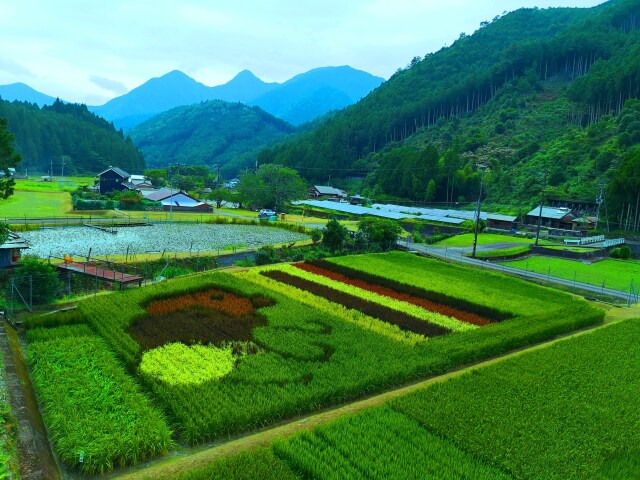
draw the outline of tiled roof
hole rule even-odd
[[[113,171],[122,177],[126,179],[127,179],[131,176],[128,173],[121,169],[117,167],[109,167],[109,168],[99,174],[99,176],[101,176],[105,173],[109,171]]]

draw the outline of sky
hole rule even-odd
[[[497,15],[524,7],[590,7],[601,4],[603,0],[233,0],[112,0],[108,2],[79,0],[5,0],[0,3],[0,86],[21,81],[42,92],[68,101],[99,105],[132,89],[150,79],[178,69],[208,86],[226,83],[240,71],[248,69],[265,81],[283,82],[295,75],[317,67],[347,65],[386,78],[418,56],[424,56],[454,42],[462,32],[472,34],[482,21],[489,21]]]

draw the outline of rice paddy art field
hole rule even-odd
[[[271,448],[248,452],[200,468],[184,478],[250,478],[268,467],[274,471],[296,472],[299,479],[311,478],[324,480],[343,479],[425,478],[451,480],[464,478],[486,480],[526,479],[531,480],[640,479],[640,412],[637,395],[640,390],[640,348],[640,318],[612,325],[514,357],[431,386],[387,403],[272,443]],[[243,468],[228,468],[242,461]],[[279,478],[268,474],[259,478]]]
[[[28,319],[28,356],[36,388],[56,451],[68,467],[92,474],[168,452],[177,444],[194,445],[237,434],[443,372],[462,365],[602,321],[604,312],[573,296],[506,277],[395,252],[382,254],[345,257],[305,264],[271,266],[233,274],[218,273],[189,276],[175,281],[81,301],[75,311]],[[261,453],[261,461],[277,463],[304,449],[302,444]],[[461,468],[484,468],[489,479],[495,471],[485,462],[460,454]],[[84,414],[63,418],[63,412],[79,408]],[[420,428],[413,419],[405,421],[407,432]],[[424,440],[417,448],[438,443],[436,437]],[[381,425],[395,424],[392,413]],[[444,452],[456,450],[450,444],[441,446]],[[91,348],[73,348],[86,343]],[[425,457],[420,466],[431,462]]]

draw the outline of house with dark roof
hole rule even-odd
[[[541,226],[555,229],[572,230],[575,224],[574,220],[578,217],[568,208],[546,207],[542,207],[541,222]],[[536,207],[527,214],[525,218],[525,223],[534,226],[538,224],[538,219],[540,215],[540,207]]]
[[[338,201],[347,198],[347,192],[333,187],[327,186],[322,186],[316,185],[311,187],[309,194],[314,199],[334,200]]]
[[[141,191],[145,199],[162,203],[164,210],[206,212],[211,212],[213,208],[209,204],[202,202],[183,191],[179,190],[165,189],[154,191]]]
[[[21,250],[29,248],[29,247],[26,241],[16,233],[12,232],[9,232],[9,238],[2,244],[0,244],[0,268],[15,267],[21,258]]]
[[[123,191],[129,189],[126,184],[128,183],[130,176],[127,172],[117,167],[110,167],[99,174],[99,192],[101,195],[116,191]]]

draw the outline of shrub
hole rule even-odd
[[[274,247],[270,246],[266,246],[257,250],[255,257],[255,265],[266,265],[279,262],[280,258],[277,252]]]
[[[631,251],[630,247],[625,245],[625,246],[615,248],[610,251],[609,256],[612,258],[627,260],[633,257],[632,251]]]
[[[348,235],[347,229],[336,220],[334,219],[328,222],[323,232],[322,236],[323,244],[332,251],[337,251],[342,249],[347,241]]]
[[[20,261],[15,273],[14,285],[21,293],[25,299],[31,298],[33,304],[46,304],[52,302],[62,287],[62,283],[58,277],[55,268],[47,262],[31,255],[25,255]]]

